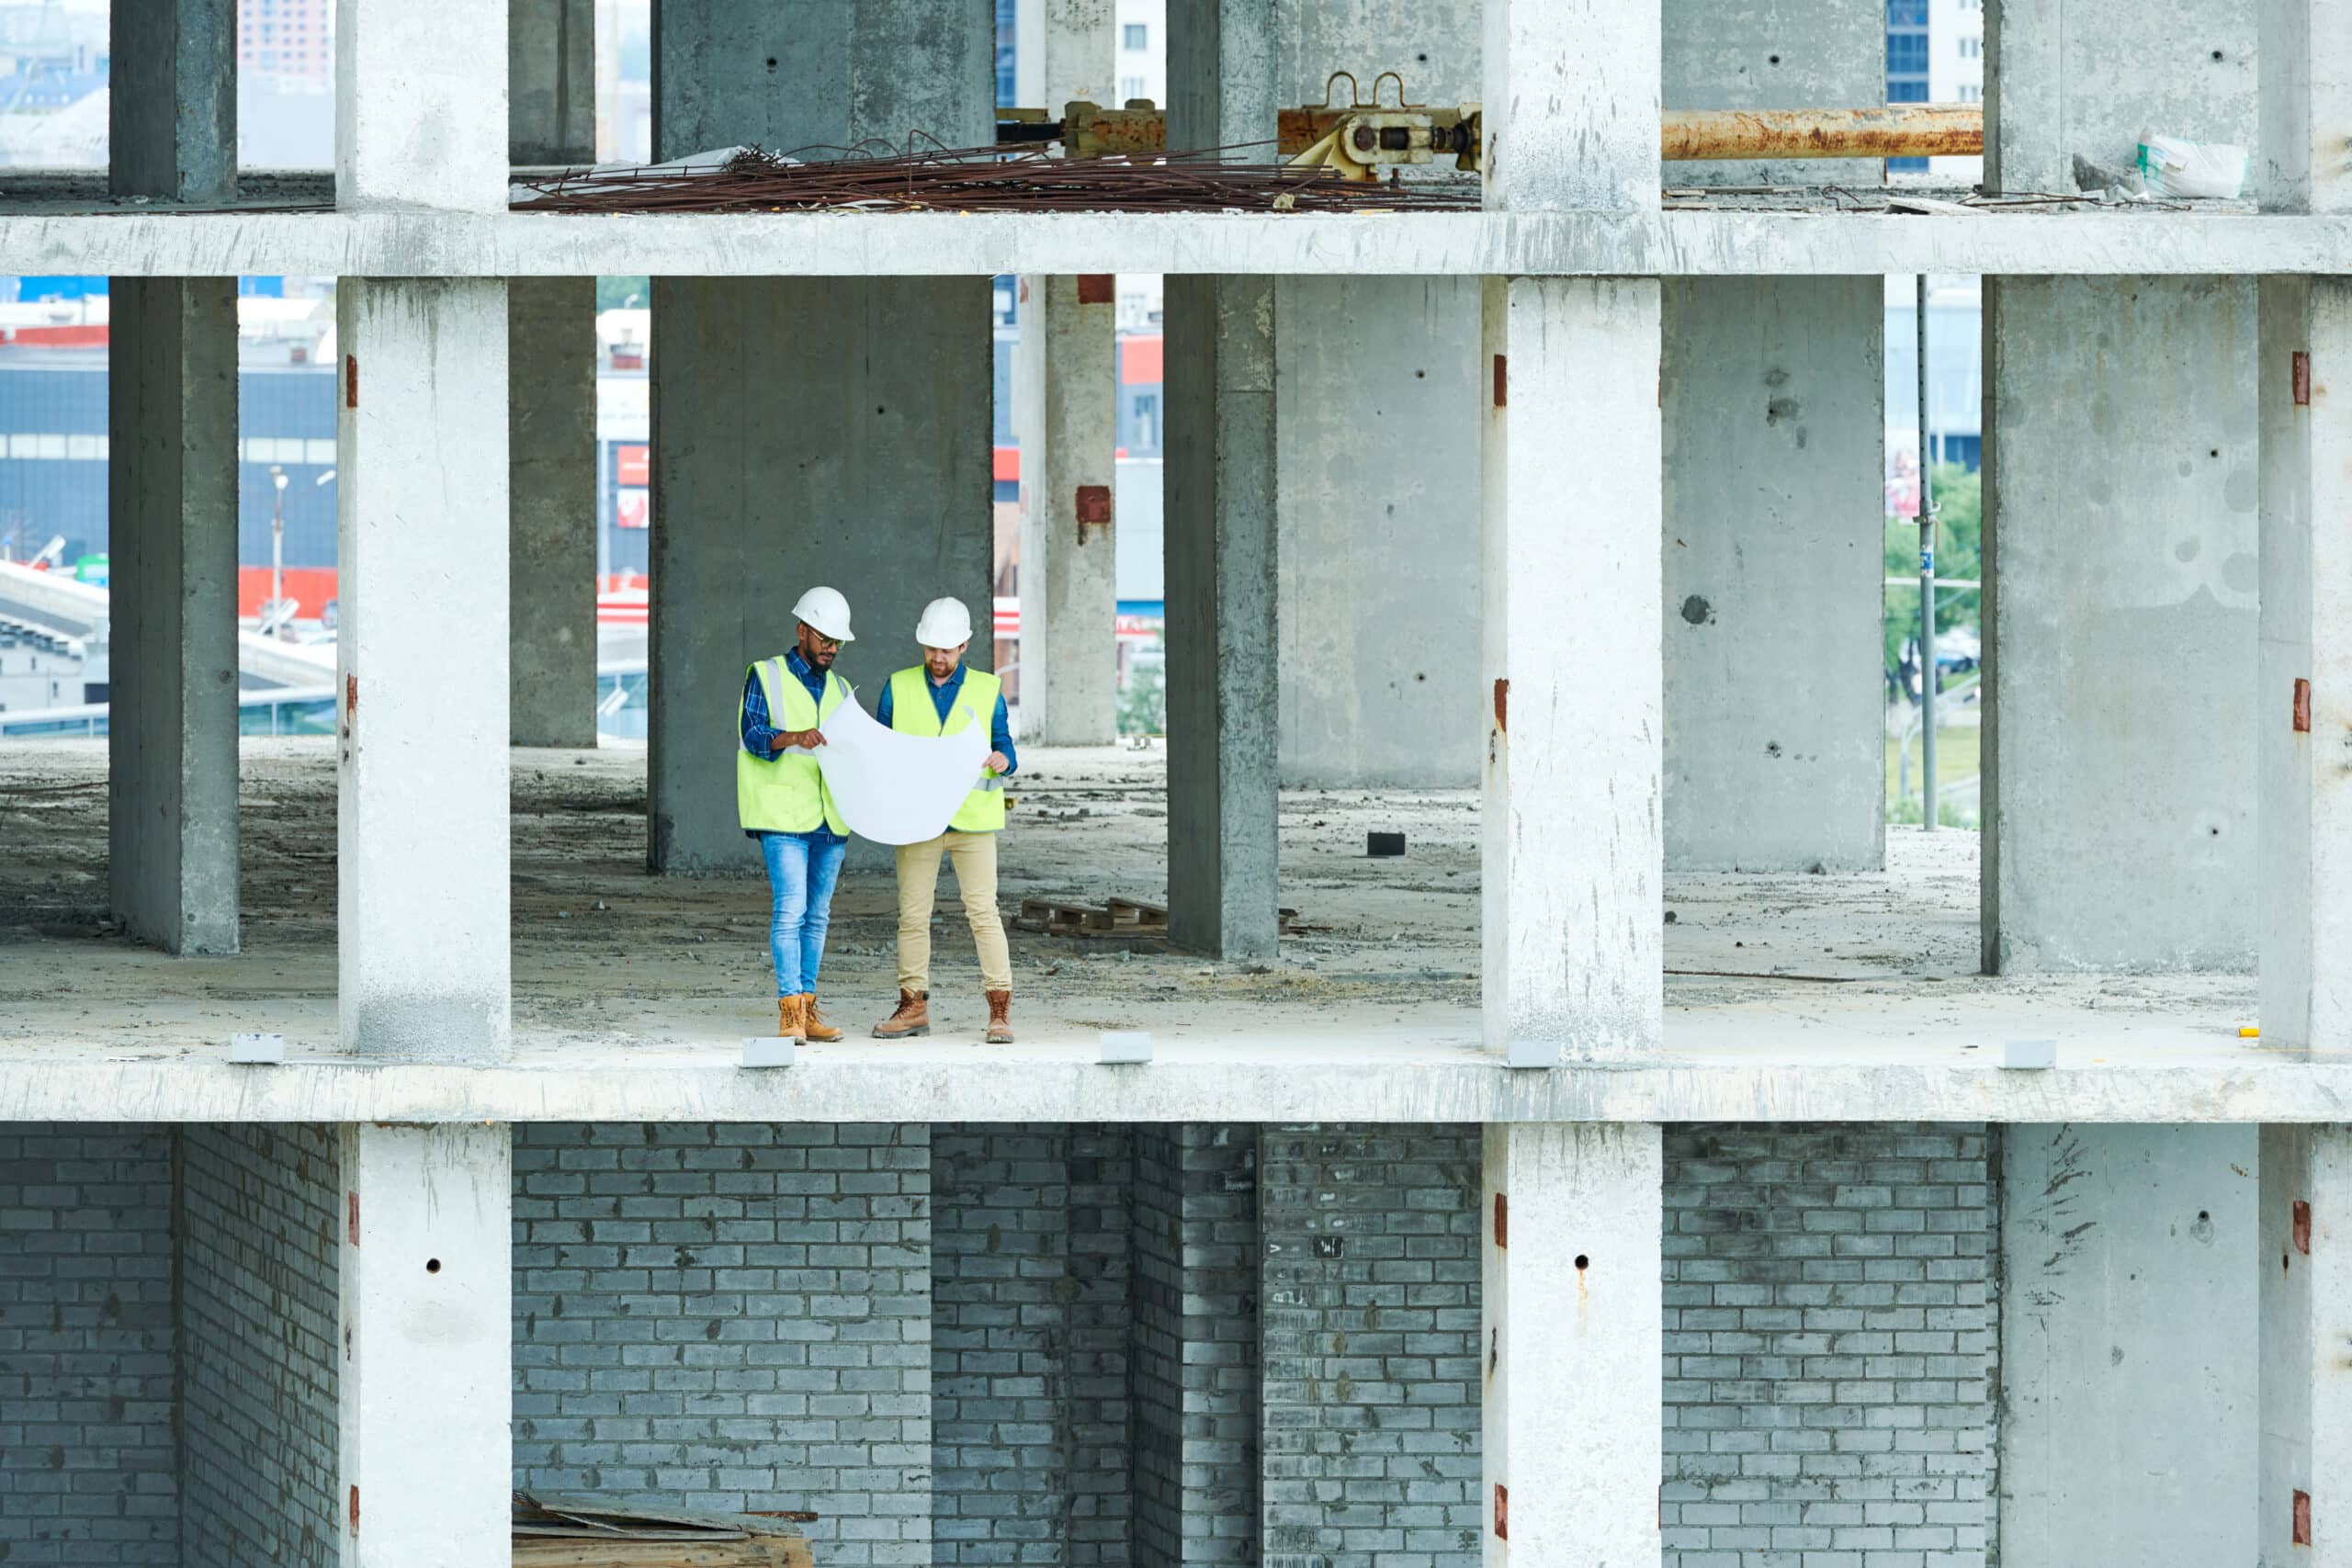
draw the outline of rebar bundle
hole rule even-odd
[[[1224,149],[1132,161],[1119,158],[1062,159],[1034,153],[1008,155],[995,148],[876,151],[870,144],[858,148],[804,149],[818,160],[745,150],[720,165],[684,169],[636,167],[568,173],[522,182],[530,194],[512,203],[517,211],[580,213],[727,213],[838,209],[881,211],[1204,212],[1466,210],[1481,205],[1476,179],[1376,184],[1347,181],[1329,168],[1221,161],[1221,154],[1251,149]]]

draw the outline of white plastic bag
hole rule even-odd
[[[2137,164],[2147,196],[2161,198],[2235,198],[2243,188],[2248,154],[2244,147],[2231,144],[2201,143],[2154,133],[2144,134],[2138,146]]]

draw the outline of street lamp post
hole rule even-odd
[[[282,605],[287,596],[287,469],[270,462],[270,483],[277,486],[277,496],[270,502],[270,621],[278,621],[286,615]],[[275,630],[285,636],[285,626],[281,624]]]

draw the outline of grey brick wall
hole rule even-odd
[[[177,1562],[176,1447],[173,1428],[172,1132],[160,1126],[0,1124],[0,1561],[14,1568],[74,1564],[170,1564]]]
[[[1269,1568],[1473,1568],[1481,1560],[1479,1127],[1330,1125],[1265,1128],[1261,1136],[1261,1217],[1263,1254],[1263,1519]]]
[[[692,1124],[519,1125],[514,1134],[515,1485],[658,1496],[712,1508],[815,1509],[821,1517],[809,1529],[820,1561],[842,1568],[928,1563],[932,1554],[931,1418],[932,1242],[930,1131],[926,1125]]]
[[[1062,1568],[1126,1568],[1128,1520],[1129,1134],[1120,1126],[941,1126],[933,1134],[933,1505],[938,1564],[1048,1564]]]
[[[1995,1417],[1991,1398],[1995,1203],[1982,1125],[1671,1126],[1665,1131],[1665,1568],[1984,1568]]]
[[[1256,1563],[1259,1538],[1258,1304],[1260,1259],[1256,1181],[1258,1130],[1251,1126],[1185,1123],[1137,1127],[1135,1132],[1133,1347],[1135,1559],[1141,1568],[1209,1568]]]
[[[183,1466],[182,1568],[245,1568],[263,1562],[290,1568],[331,1568],[338,1554],[337,1145],[333,1125],[189,1126],[181,1135],[178,1226]]]

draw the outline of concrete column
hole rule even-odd
[[[344,279],[339,289],[339,551],[343,587],[339,640],[339,954],[342,1038],[363,1055],[478,1060],[503,1055],[510,1028],[506,294],[503,280]]]
[[[115,278],[109,352],[109,529],[114,560],[109,742],[109,882],[111,907],[133,937],[177,953],[232,953],[238,949],[237,333],[234,279]]]
[[[1112,502],[1115,447],[1115,294],[1112,274],[1080,276],[1023,276],[1019,281],[1020,335],[1013,357],[1014,428],[1022,452],[1020,712],[1023,740],[1043,745],[1103,745],[1116,739],[1114,507]]]
[[[2260,279],[2260,603],[2259,694],[2252,718],[2259,757],[2260,1024],[2266,1047],[2332,1059],[2352,1055],[2352,981],[2338,958],[2352,935],[2352,777],[2345,766],[2352,740],[2352,546],[2346,539],[2352,492],[2352,277],[2278,277]]]
[[[1483,5],[1486,205],[1495,210],[1656,210],[1660,201],[1659,120],[1662,81],[1663,33],[1660,0],[1488,0]]]
[[[1875,277],[1671,279],[1664,283],[1665,864],[1679,870],[1837,871],[1873,870],[1884,863],[1882,643],[1884,371],[1882,282]],[[1801,28],[1769,9],[1734,10],[1681,0],[1664,6],[1664,98],[1679,108],[1771,108],[1877,101],[1883,96],[1885,13],[1880,0],[1844,0],[1810,9]],[[1672,164],[1665,178],[1679,185],[1880,183],[1876,160]]]
[[[2352,849],[2352,791],[2344,766],[2352,739],[2352,562],[2345,542],[2352,495],[2352,278],[2270,276],[2259,280],[2260,542],[2259,690],[2254,718],[2259,755],[2260,1021],[2266,1047],[2335,1059],[2352,1054],[2352,984],[2332,959],[2352,937],[2352,894],[2342,890]],[[2352,116],[2352,82],[2336,59],[2352,11],[2342,0],[2269,0],[2260,7],[2262,84],[2259,199],[2267,211],[2332,214],[2352,211],[2352,174],[2343,155],[2343,127]]]
[[[1483,1560],[1488,1568],[1655,1564],[1660,1553],[1662,1385],[1662,1157],[1660,1128],[1651,1124],[1492,1123],[1485,1129],[1481,1315],[1485,1333],[1482,1459],[1486,1483]]]
[[[511,741],[517,746],[593,747],[596,742],[598,634],[596,623],[596,397],[595,278],[582,277],[514,278],[508,282],[510,493]]]
[[[115,278],[108,358],[108,514],[114,567],[109,741],[109,876],[111,907],[133,936],[174,953],[234,953],[239,942],[237,792],[237,324],[234,279]],[[124,10],[114,24],[110,189],[117,195],[213,202],[233,199],[236,188],[234,0],[168,0]]]
[[[2244,967],[2255,954],[2256,719],[2264,711],[2256,670],[2257,576],[2256,303],[2253,278],[1986,277],[1984,284],[1984,671],[1982,875],[1984,967],[1994,974],[2053,968],[2192,969]],[[2086,0],[1987,6],[1987,190],[2070,192],[2072,155],[2124,162],[2145,126],[2196,123],[2200,139],[2255,144],[2255,7],[2211,3],[2181,11],[2165,51],[2115,51],[2109,13]]]
[[[1020,331],[1012,363],[1012,425],[1022,454],[1019,590],[1022,621],[1019,687],[1022,739],[1040,745],[1102,745],[1116,739],[1114,452],[1116,447],[1115,278],[1106,274],[1083,276],[1022,276],[1017,286]],[[1023,0],[1016,23],[1016,95],[1021,103],[1055,112],[1072,99],[1115,104],[1115,6],[1112,0]]]
[[[594,0],[508,0],[509,156],[518,165],[593,164],[595,157]]]
[[[992,602],[990,283],[985,277],[658,279],[654,283],[651,707],[649,767],[649,860],[653,870],[757,872],[758,861],[737,825],[730,737],[747,663],[791,645],[790,606],[807,586],[829,582],[848,597],[856,637],[836,667],[871,706],[882,680],[921,659],[913,633],[922,604],[944,594],[965,598],[976,626],[989,626]],[[868,0],[821,7],[744,7],[727,0],[666,0],[655,20],[656,155],[664,158],[740,142],[782,151],[926,130],[950,145],[980,145],[993,135],[993,33],[988,9],[955,0]],[[854,840],[852,865],[887,868],[889,852]],[[978,637],[967,658],[978,668],[992,661],[988,638]]]
[[[1179,946],[1227,958],[1267,960],[1278,943],[1277,726],[1279,693],[1266,655],[1277,639],[1274,374],[1275,285],[1269,277],[1186,276],[1165,282],[1167,457],[1164,464],[1169,750],[1169,894],[1172,938]]]
[[[1997,1243],[2000,1256],[1998,1481],[1998,1561],[2007,1568],[2061,1568],[2095,1560],[2147,1563],[2249,1563],[2256,1561],[2256,1285],[2245,1267],[2256,1233],[2256,1129],[2245,1125],[2015,1125],[2001,1130]],[[1938,1237],[1898,1235],[1904,1252]],[[1927,1333],[1946,1326],[1930,1300]],[[1901,1337],[1895,1353],[1934,1341]],[[1928,1523],[1943,1523],[1931,1499]],[[1932,1360],[1925,1376],[1946,1376]]]
[[[1487,415],[1484,483],[1485,652],[1490,687],[1483,813],[1484,1018],[1488,1043],[1526,1066],[1657,1047],[1662,1029],[1659,486],[1659,286],[1655,279],[1488,278],[1486,303]]]
[[[469,1123],[426,1127],[352,1122],[340,1130],[340,1479],[334,1516],[342,1521],[339,1560],[344,1568],[501,1568],[510,1558],[512,1347],[511,1137],[507,1125]]]
[[[2260,1563],[2345,1568],[2352,1559],[2352,1371],[2345,1349],[2352,1341],[2352,1126],[2273,1124],[2259,1129],[2259,1238],[2255,1261],[2259,1280],[2259,1483],[2255,1537]]]
[[[340,208],[417,208],[497,211],[505,209],[508,190],[508,0],[472,0],[461,6],[424,6],[410,0],[336,0],[336,194]]]
[[[517,746],[592,747],[595,744],[597,639],[594,572],[597,557],[595,280],[592,277],[509,279],[511,632],[511,739]],[[509,156],[514,164],[586,164],[594,162],[594,0],[509,0]]]
[[[113,194],[210,203],[233,200],[237,187],[236,124],[236,0],[151,0],[116,7],[112,19],[109,112],[110,189]]]
[[[1257,1186],[1258,1129],[1244,1125],[1179,1123],[1135,1128],[1132,1461],[1134,1505],[1133,1560],[1138,1568],[1245,1568],[1261,1561],[1260,1221]]]

